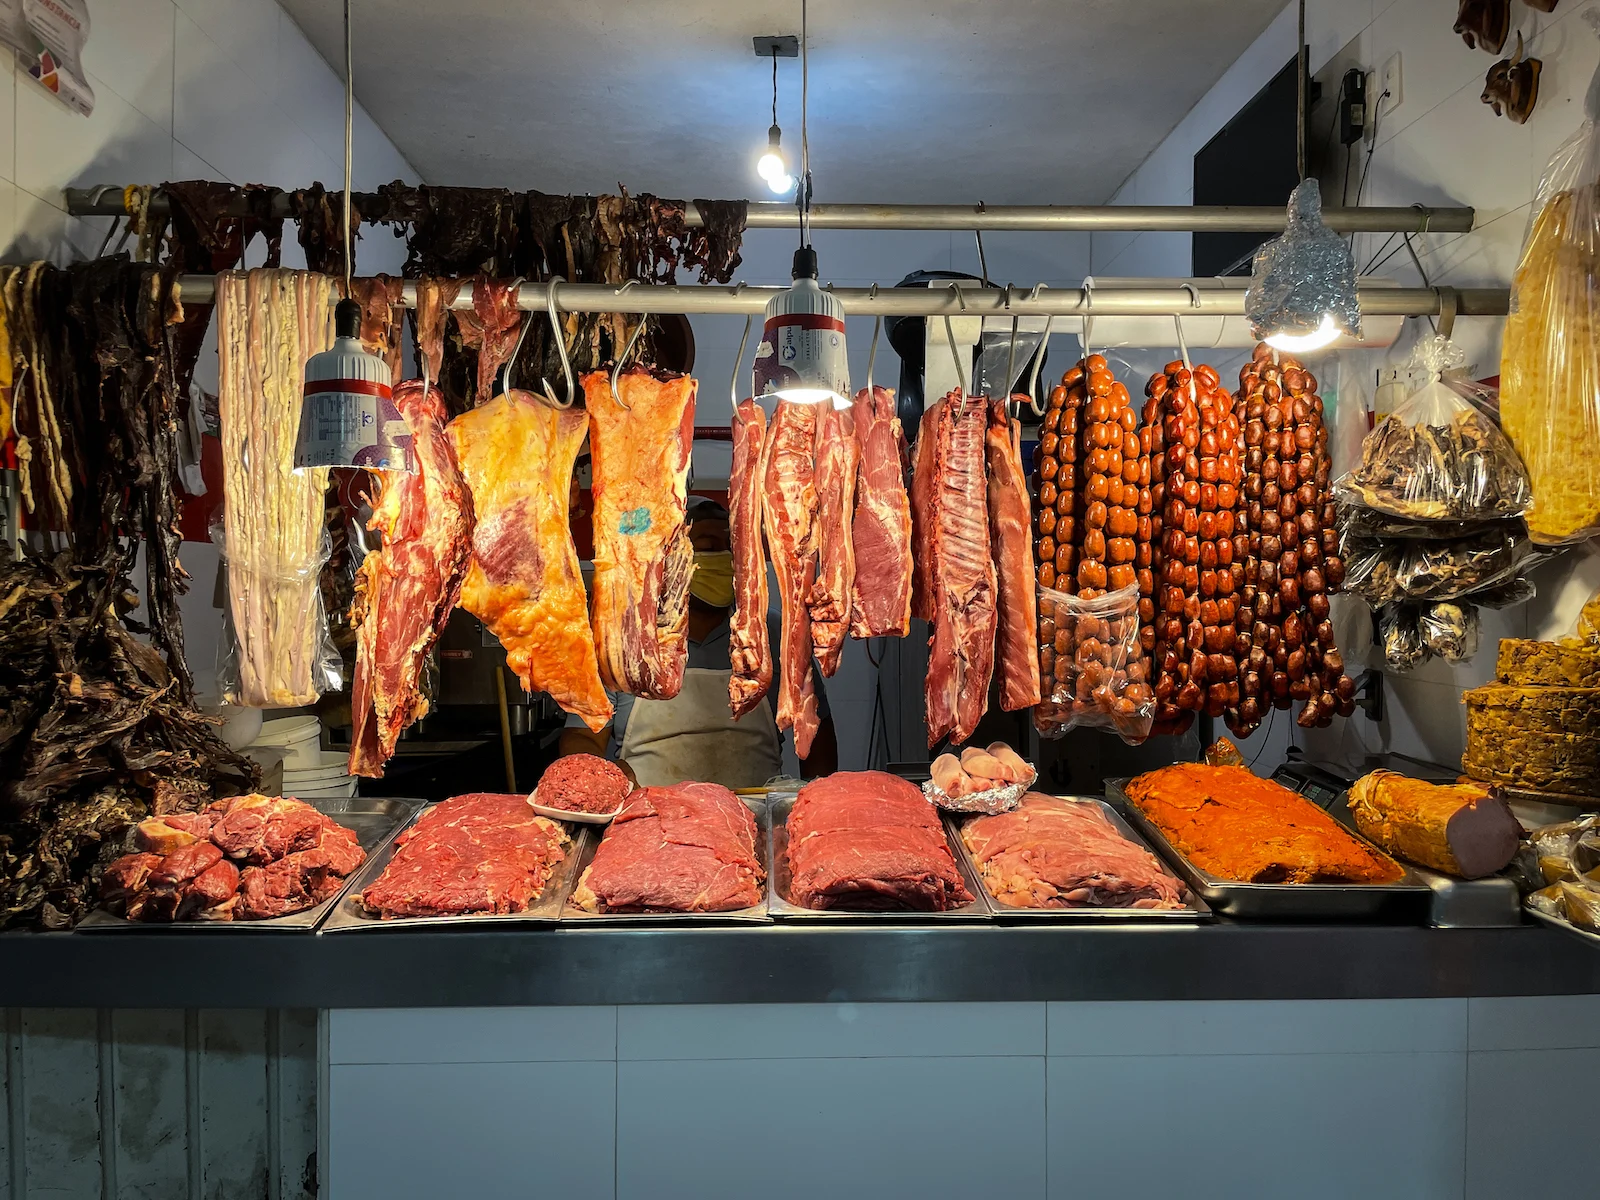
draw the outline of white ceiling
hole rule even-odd
[[[815,0],[810,5],[810,147],[817,202],[1103,203],[1284,6],[1282,0]],[[752,35],[800,32],[800,0],[354,0],[356,91],[368,111],[428,183],[536,188],[548,192],[648,191],[675,197],[771,198],[752,170],[770,118],[771,68],[752,51]],[[280,0],[327,59],[342,64],[341,5],[327,0]],[[787,150],[799,151],[799,60],[779,60],[779,115]]]

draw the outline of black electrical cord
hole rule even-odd
[[[772,125],[776,126],[778,122],[777,110],[778,106],[778,55],[776,42],[774,42],[772,58],[773,76]]]

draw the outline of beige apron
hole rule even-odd
[[[663,786],[686,781],[715,782],[731,789],[760,786],[781,771],[781,739],[769,700],[764,698],[756,709],[735,721],[731,714],[728,691],[732,670],[687,668],[679,695],[670,701],[634,700],[618,756],[629,764],[642,786]]]

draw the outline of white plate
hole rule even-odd
[[[597,813],[578,812],[542,805],[537,802],[537,787],[528,797],[528,804],[537,814],[552,819],[584,824],[607,825],[614,819],[626,802],[626,796],[616,809],[608,813]]]
[[[319,736],[320,720],[316,715],[300,715],[265,721],[253,743],[259,745],[284,746]]]

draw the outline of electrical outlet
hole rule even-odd
[[[1385,63],[1382,72],[1378,93],[1381,99],[1373,106],[1387,114],[1399,108],[1403,102],[1403,85],[1401,53],[1396,51]]]

